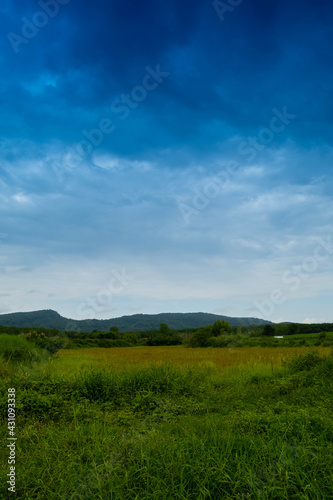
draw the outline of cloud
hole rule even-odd
[[[222,23],[211,3],[196,1],[123,1],[69,2],[15,54],[6,34],[10,31],[21,34],[23,16],[32,21],[38,8],[33,1],[16,0],[2,5],[0,50],[2,69],[0,135],[0,256],[3,289],[10,310],[57,308],[69,316],[77,315],[77,306],[103,287],[103,272],[113,266],[126,266],[139,277],[114,306],[118,314],[136,311],[181,310],[228,310],[244,316],[256,299],[265,301],[275,287],[281,287],[281,275],[311,257],[318,237],[332,236],[332,115],[332,5],[328,0],[320,2],[243,2]],[[275,313],[276,317],[302,321],[313,307],[311,317],[327,317],[325,297],[331,293],[332,266],[328,260]],[[140,93],[148,67],[169,74],[140,101]],[[275,133],[277,114],[297,115]],[[138,97],[119,113],[119,104],[134,92]],[[113,133],[100,133],[107,119],[115,126]],[[72,160],[69,151],[85,148],[86,153]],[[179,206],[186,205],[192,215],[185,221]],[[32,279],[38,293],[30,294]]]
[[[325,318],[306,318],[301,322],[304,324],[321,323],[325,322]]]

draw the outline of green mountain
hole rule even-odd
[[[63,317],[55,311],[51,310],[40,310],[42,311],[25,312],[5,314],[0,315],[0,325],[7,326],[53,329],[54,328],[63,331],[67,331],[71,330],[83,332],[90,332],[94,330],[103,331],[108,331],[111,326],[117,326],[120,331],[139,331],[154,330],[158,329],[161,323],[166,323],[172,329],[178,330],[195,328],[212,324],[218,319],[228,321],[233,327],[241,324],[245,326],[250,325],[255,325],[272,324],[272,322],[255,318],[238,318],[212,314],[208,313],[171,313],[149,314],[138,314],[103,320],[91,319],[93,320],[74,320]]]

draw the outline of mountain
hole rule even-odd
[[[71,330],[85,332],[90,332],[93,330],[104,331],[108,331],[111,326],[117,326],[120,331],[137,331],[154,330],[158,329],[161,323],[165,323],[172,329],[178,329],[176,330],[195,328],[212,324],[218,319],[228,321],[232,326],[243,325],[257,325],[272,324],[272,322],[256,318],[238,318],[199,312],[200,313],[171,313],[149,314],[138,314],[105,320],[90,319],[84,320],[74,320],[63,317],[55,311],[51,310],[40,310],[42,311],[25,312],[5,314],[0,315],[0,325],[8,326],[52,329],[54,328],[63,331],[67,331]]]

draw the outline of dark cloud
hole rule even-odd
[[[51,2],[58,13],[36,30],[29,22],[42,22],[40,1],[4,0],[0,8],[0,130],[0,218],[0,264],[11,298],[18,275],[27,277],[21,299],[33,304],[30,269],[40,277],[35,289],[49,295],[42,277],[48,265],[54,270],[55,288],[61,289],[66,280],[58,269],[76,269],[76,259],[99,260],[107,267],[108,262],[126,261],[136,267],[152,265],[141,280],[149,282],[142,296],[148,296],[157,279],[168,282],[169,276],[189,284],[189,295],[194,287],[207,278],[203,291],[204,300],[215,297],[209,308],[221,307],[215,276],[233,289],[247,287],[245,277],[258,269],[263,290],[269,289],[275,270],[267,271],[271,259],[282,270],[303,246],[311,254],[311,237],[329,234],[332,219],[331,194],[332,135],[333,109],[331,1],[243,1],[221,20],[212,2],[168,0],[111,0]],[[238,165],[218,194],[207,198],[209,179],[225,171],[230,160]],[[165,73],[154,89],[146,90],[142,84],[152,71]],[[178,204],[187,204],[195,214],[186,226]],[[99,129],[104,119],[112,120],[113,130],[102,134]],[[297,115],[288,122],[271,122],[277,114]],[[124,298],[123,311],[137,306]],[[86,263],[88,279],[92,279],[94,266]],[[12,34],[24,36],[33,32],[22,44]],[[146,311],[150,304],[138,294]],[[205,256],[206,275],[202,269],[201,256]],[[235,302],[226,306],[237,310]],[[231,259],[237,262],[232,272]]]
[[[332,84],[330,69],[332,63],[330,15],[333,7],[327,2],[292,2],[267,3],[262,1],[243,2],[221,22],[211,3],[164,1],[146,2],[117,1],[77,2],[73,0],[60,7],[58,15],[51,19],[27,45],[21,45],[19,54],[15,55],[6,37],[6,29],[19,34],[22,27],[22,16],[32,19],[39,7],[33,2],[7,5],[2,27],[2,41],[5,64],[3,70],[4,81],[2,125],[9,135],[46,140],[57,138],[73,140],[83,127],[95,122],[110,106],[114,98],[140,84],[145,73],[145,66],[158,64],[171,74],[157,92],[143,103],[144,115],[140,114],[140,122],[150,128],[153,123],[158,148],[178,138],[189,145],[206,144],[209,139],[199,129],[203,122],[219,120],[225,128],[225,135],[248,133],[265,124],[273,107],[288,105],[302,116],[301,125],[297,125],[288,133],[299,138],[328,141],[330,136]],[[124,137],[132,136],[131,145],[140,149],[142,137],[133,133],[132,124],[127,123]],[[211,144],[216,140],[213,133]]]

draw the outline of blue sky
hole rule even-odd
[[[116,317],[135,313],[188,312],[202,311],[235,316],[252,316],[277,321],[332,321],[333,243],[332,162],[333,158],[332,7],[331,1],[305,1],[229,0],[216,2],[163,0],[97,0],[93,2],[73,0],[4,0],[0,8],[1,121],[0,136],[0,270],[1,276],[0,313],[51,308],[72,319]]]

